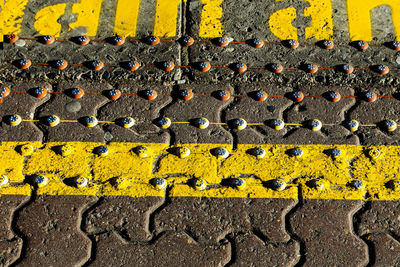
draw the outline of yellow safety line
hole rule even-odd
[[[0,148],[0,195],[14,194],[30,195],[35,189],[37,194],[60,195],[93,195],[100,196],[117,195],[137,197],[150,196],[165,196],[165,190],[156,186],[154,179],[164,180],[170,197],[208,197],[231,198],[235,197],[256,198],[297,198],[300,190],[303,198],[318,199],[389,200],[400,200],[400,183],[397,177],[400,166],[400,146],[314,145],[262,145],[240,144],[233,150],[232,145],[220,144],[184,144],[172,147],[164,143],[109,143],[106,150],[100,148],[106,144],[89,142],[61,142],[53,143],[27,142],[2,142]],[[47,184],[35,184],[36,176],[44,176]],[[193,178],[203,181],[203,186],[196,188],[193,183]],[[79,178],[88,182],[87,186],[82,186],[74,181]],[[233,181],[242,178],[243,186],[235,187]],[[285,184],[281,191],[272,185],[277,182]],[[332,149],[340,150],[340,156],[332,156]],[[355,188],[354,183],[359,183],[360,188]]]

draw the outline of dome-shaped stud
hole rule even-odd
[[[68,66],[68,62],[67,61],[63,59],[58,59],[60,60],[56,60],[54,63],[54,65],[58,70],[62,70],[64,69]]]
[[[90,62],[90,67],[91,69],[96,71],[100,70],[104,67],[104,63],[101,61],[98,60],[94,60]]]
[[[20,149],[20,154],[23,156],[27,156],[31,155],[34,151],[34,147],[33,146],[29,144],[27,144],[23,145]]]
[[[354,67],[348,64],[345,64],[341,66],[340,70],[344,73],[348,75],[352,73],[353,73],[354,69]]]
[[[156,91],[151,89],[147,89],[149,90],[145,90],[143,93],[144,96],[147,100],[151,101],[157,98],[158,95]]]
[[[300,91],[294,91],[296,92],[292,92],[291,97],[293,101],[297,102],[301,102],[304,98],[304,94]]]
[[[205,190],[207,186],[205,182],[201,179],[200,179],[197,178],[193,180],[192,183],[193,188],[200,191],[203,190]]]
[[[194,40],[191,36],[184,36],[181,40],[181,42],[180,42],[182,46],[187,47],[191,46],[192,44],[193,46]]]
[[[395,121],[391,120],[386,120],[384,123],[384,125],[387,131],[390,132],[395,131],[397,128],[397,123]]]
[[[356,48],[360,51],[364,51],[368,49],[369,47],[368,43],[365,41],[359,40],[361,41],[356,41],[355,44]]]
[[[188,157],[191,153],[190,149],[186,147],[181,147],[177,148],[177,156],[182,159]]]
[[[354,180],[352,181],[351,181],[349,185],[351,186],[349,187],[355,188],[353,189],[359,190],[363,188],[364,186],[362,182],[363,181],[358,180]]]
[[[38,175],[40,176],[36,176],[34,180],[35,184],[39,187],[43,187],[47,185],[48,181],[48,179],[44,176]]]
[[[247,185],[245,180],[240,178],[236,178],[234,179],[233,180],[233,184],[234,188],[238,189],[239,190],[243,190],[245,189]]]
[[[400,51],[400,42],[398,41],[393,41],[391,45],[394,50],[399,51]]]
[[[271,184],[273,190],[278,191],[283,191],[286,187],[287,186],[286,182],[282,179],[278,178],[279,179],[274,179]]]
[[[351,120],[347,122],[347,128],[352,132],[353,132],[357,131],[360,125],[360,123],[356,120]]]
[[[200,118],[195,121],[195,125],[200,129],[206,129],[209,125],[210,124],[208,119],[203,117],[201,118]]]
[[[325,190],[327,186],[327,182],[321,179],[315,179],[311,181],[310,182],[311,187],[319,191],[323,191]]]
[[[120,90],[116,89],[111,89],[113,90],[109,90],[106,92],[106,96],[107,95],[109,99],[114,100],[116,100],[120,98],[121,94]]]
[[[328,92],[328,98],[330,101],[335,103],[336,102],[340,101],[341,99],[341,94],[337,91],[332,91]]]
[[[271,127],[275,129],[276,130],[280,130],[284,128],[285,126],[285,124],[283,120],[277,119],[275,119],[271,121]]]
[[[164,71],[168,72],[173,70],[175,66],[174,62],[170,61],[165,61],[161,63],[161,67]]]
[[[89,44],[90,40],[90,38],[86,36],[78,36],[76,39],[77,43],[82,46],[86,46],[85,45]]]
[[[62,146],[61,146],[59,150],[60,154],[64,157],[71,155],[74,149],[73,148],[71,145],[64,145]]]
[[[75,183],[76,187],[81,188],[87,187],[88,185],[88,179],[84,177],[78,177],[76,178],[75,179]]]
[[[96,117],[92,116],[89,116],[84,118],[84,122],[86,125],[86,127],[95,127],[98,123],[98,121]]]
[[[50,115],[52,116],[48,116],[46,119],[46,124],[47,122],[48,126],[53,127],[57,126],[60,122],[60,118],[59,117],[55,115]]]
[[[35,88],[33,91],[33,95],[37,98],[40,99],[45,97],[47,94],[47,89],[43,87],[37,87],[39,88]]]
[[[135,125],[135,120],[133,118],[129,117],[126,117],[122,119],[121,122],[122,126],[125,128],[130,128]]]
[[[387,75],[385,74],[389,73],[389,67],[385,65],[377,65],[376,67],[376,71],[380,74],[383,75]]]
[[[217,157],[219,159],[226,159],[229,155],[229,153],[227,149],[223,148],[219,147],[221,148],[217,148],[213,150],[213,155]]]
[[[139,69],[140,65],[140,63],[136,61],[129,61],[126,66],[127,66],[127,68],[131,71],[137,71],[135,70]]]
[[[234,65],[234,70],[238,73],[242,73],[246,71],[247,69],[247,65],[243,63],[237,63],[235,64]]]
[[[259,48],[263,47],[264,43],[264,41],[263,40],[258,38],[253,38],[255,39],[251,39],[249,42],[250,45],[255,48]]]
[[[300,43],[296,40],[292,39],[288,40],[285,41],[287,46],[291,49],[295,49],[298,48],[299,44]]]
[[[3,175],[1,175],[0,178],[0,187],[2,187],[8,184],[9,182],[9,180],[7,176]]]
[[[113,36],[111,39],[112,44],[116,46],[119,46],[125,43],[125,38],[121,36],[115,35],[117,36]]]
[[[162,178],[156,178],[151,181],[152,185],[158,190],[161,190],[166,188],[167,186],[168,185],[166,180]]]
[[[53,36],[48,35],[44,35],[44,36],[39,37],[39,41],[44,44],[47,45],[53,44],[55,41],[55,37]]]
[[[261,90],[254,93],[254,99],[257,101],[264,101],[268,98],[268,94],[265,91]]]
[[[172,123],[170,119],[166,117],[162,118],[158,121],[158,123],[159,127],[163,129],[166,129],[170,127]]]
[[[315,64],[306,64],[304,67],[306,72],[310,74],[315,74],[318,70],[318,66]]]
[[[9,88],[7,87],[2,87],[0,90],[1,97],[3,97],[3,98],[8,96],[10,93],[11,92]]]
[[[104,146],[101,146],[97,147],[96,151],[97,155],[102,156],[107,156],[109,154],[109,150],[108,147]]]
[[[330,50],[334,48],[334,42],[330,40],[325,40],[321,42],[322,47],[327,50]]]
[[[229,45],[230,41],[227,37],[220,37],[215,39],[214,40],[215,44],[216,44],[221,47],[225,47]]]
[[[202,62],[201,61],[198,65],[199,70],[202,72],[206,72],[210,70],[211,66],[210,62],[206,61]]]
[[[217,91],[216,96],[217,96],[219,100],[223,101],[227,101],[230,97],[230,95],[229,91],[225,90],[219,90],[221,91]]]
[[[183,100],[187,101],[193,98],[193,94],[192,90],[188,89],[184,89],[186,90],[180,90],[179,93],[179,97]]]
[[[13,44],[20,39],[19,38],[17,35],[13,34],[8,34],[10,35],[5,35],[4,38],[4,42],[11,44]]]
[[[377,99],[377,95],[375,93],[371,92],[368,92],[364,94],[364,98],[366,101],[371,103],[376,101]]]
[[[309,125],[311,130],[313,131],[317,131],[321,130],[322,126],[322,122],[316,119],[314,119],[310,121]]]
[[[135,148],[134,147],[134,152],[138,157],[143,158],[147,158],[148,156],[148,151],[147,147],[143,146],[139,146]]]
[[[18,61],[17,64],[20,69],[28,69],[31,65],[32,64],[31,60],[27,59],[22,59]]]
[[[247,123],[244,119],[241,118],[233,120],[232,125],[236,130],[243,130],[247,127]]]
[[[155,36],[150,36],[146,38],[146,43],[150,45],[154,46],[160,43],[160,41],[159,37]]]
[[[334,158],[339,158],[337,157],[341,156],[341,150],[337,149],[339,148],[335,148],[331,150],[331,156]]]
[[[373,148],[373,149],[368,150],[368,157],[370,157],[372,159],[378,159],[380,157],[381,153],[378,149]]]
[[[20,116],[15,114],[16,115],[13,115],[9,116],[8,121],[11,126],[17,126],[22,122],[22,118]]]
[[[265,157],[266,155],[266,151],[264,149],[260,148],[256,148],[252,150],[252,154],[258,159],[261,159]]]
[[[70,93],[72,97],[72,98],[77,99],[78,99],[82,98],[84,94],[84,90],[80,88],[73,88],[70,92]]]
[[[277,74],[282,72],[284,68],[283,67],[281,64],[277,63],[273,63],[271,66],[271,69],[273,73]]]
[[[291,155],[295,157],[300,157],[304,154],[303,153],[302,149],[298,148],[293,149],[291,151]]]

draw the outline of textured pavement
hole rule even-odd
[[[25,8],[22,13],[7,11],[23,19],[15,24],[4,24],[12,31],[21,24],[20,40],[14,44],[3,43],[0,71],[0,85],[12,91],[0,104],[0,132],[2,147],[12,147],[12,152],[1,154],[0,175],[19,176],[15,191],[0,188],[0,266],[297,266],[400,266],[400,230],[396,156],[387,152],[389,146],[399,146],[399,129],[389,132],[383,123],[388,120],[399,121],[399,72],[400,54],[389,45],[396,37],[388,6],[380,6],[372,12],[373,39],[359,27],[348,28],[353,13],[343,1],[247,1],[239,8],[235,1],[172,1],[177,9],[157,8],[156,1],[142,1],[136,30],[121,47],[104,41],[115,32],[127,32],[132,26],[128,16],[123,24],[114,11],[125,6],[135,9],[125,1],[103,1],[101,13],[97,13],[100,1],[57,2],[49,24],[38,20],[37,14],[47,3],[36,1],[19,1]],[[101,142],[112,147],[113,143],[136,143],[169,147],[184,144],[219,144],[236,151],[240,145],[317,145],[363,145],[364,152],[352,157],[352,161],[341,165],[331,158],[331,149],[323,151],[332,162],[328,168],[338,168],[328,174],[344,172],[351,178],[381,183],[382,192],[368,191],[364,194],[339,196],[331,186],[328,197],[314,192],[316,185],[311,183],[325,178],[315,175],[295,177],[286,198],[220,197],[177,197],[180,191],[173,186],[144,197],[98,193],[93,194],[70,185],[70,180],[82,174],[75,172],[85,169],[92,176],[101,175],[100,167],[115,167],[107,173],[122,172],[121,176],[144,180],[149,176],[135,158],[131,166],[123,166],[116,155],[113,164],[90,166],[92,158],[62,166],[49,164],[49,158],[40,159],[40,153],[53,156],[46,145],[52,142]],[[258,177],[255,169],[251,176],[243,163],[221,162],[241,169],[234,176],[211,160],[209,166],[201,161],[187,161],[201,170],[201,178],[177,161],[176,165],[165,166],[172,158],[164,155],[147,169],[178,185],[185,179],[199,178],[208,179],[221,178],[210,187],[217,190],[217,184],[238,177],[255,180],[264,186],[271,177]],[[73,187],[74,194],[67,190],[49,194],[31,181],[37,173],[60,178],[63,185]],[[70,37],[89,33],[98,27],[94,41],[86,46],[78,46]],[[292,36],[292,24],[301,46],[294,50],[282,45],[280,36]],[[60,24],[59,40],[49,46],[29,37],[56,33]],[[162,41],[156,46],[147,45],[142,38],[164,30]],[[371,46],[362,53],[351,42],[364,35]],[[238,117],[254,124],[239,132],[231,126]],[[79,9],[93,4],[94,18],[85,22],[85,15],[78,15]],[[205,117],[212,123],[206,130],[193,127],[194,119]],[[327,51],[316,42],[333,36],[335,48]],[[87,116],[95,116],[101,123],[94,127],[85,127],[81,120]],[[19,114],[25,121],[14,127],[7,123],[8,115]],[[213,37],[226,36],[234,40],[226,47],[217,46]],[[16,67],[17,60],[29,58],[34,64],[24,71]],[[117,123],[124,117],[132,117],[136,124],[127,130]],[[184,48],[178,40],[187,34],[196,39],[192,46]],[[52,128],[43,120],[54,114],[64,121]],[[174,123],[167,129],[160,129],[157,120],[168,116]],[[270,127],[273,119],[281,119],[289,125],[278,131]],[[87,65],[93,60],[102,60],[106,66],[95,72]],[[57,59],[65,59],[70,65],[64,70],[57,70],[53,64]],[[319,119],[323,125],[321,131],[311,131],[308,122]],[[262,38],[266,43],[261,49],[247,44],[253,38]],[[353,118],[362,124],[357,131],[351,132],[346,124]],[[136,71],[127,71],[126,61],[138,61],[142,66]],[[159,66],[163,61],[173,61],[176,67],[168,73]],[[82,98],[74,99],[70,93],[72,88],[81,88],[86,92]],[[207,72],[199,72],[198,63],[208,60],[213,68]],[[119,177],[101,177],[112,187],[118,187]],[[272,63],[280,63],[285,69],[279,75],[271,72]],[[264,90],[270,96],[264,101],[255,101],[255,93]],[[111,100],[107,95],[114,88],[123,93],[118,100]],[[235,63],[247,63],[248,70],[242,74],[235,71]],[[155,90],[159,96],[151,101],[145,99],[145,90]],[[342,97],[337,103],[328,99],[330,91],[338,91]],[[49,93],[43,98],[35,98],[34,91],[39,86]],[[376,65],[387,65],[391,72],[385,75],[378,74]],[[293,91],[302,91],[306,97],[300,102],[293,101]],[[340,69],[344,63],[356,68],[352,74],[344,74]],[[277,21],[286,26],[279,29],[270,17],[284,9]],[[182,99],[181,90],[191,90],[194,95],[188,102]],[[226,101],[218,100],[218,91],[228,91],[232,96]],[[306,63],[320,67],[316,74],[306,73]],[[366,102],[366,92],[373,92],[378,96],[375,102]],[[38,142],[33,155],[22,145]],[[291,167],[306,168],[294,162],[292,167],[281,166],[282,173]],[[362,10],[376,6],[365,0]],[[293,10],[296,17],[291,21],[284,20]],[[284,156],[271,153],[266,158],[279,159]],[[310,163],[310,173],[319,166]],[[398,3],[387,3],[396,11]],[[61,161],[60,151],[52,148]],[[343,155],[354,150],[344,148]],[[63,177],[69,170],[73,177]],[[15,148],[8,142],[19,142]],[[240,191],[232,188],[225,193]],[[316,152],[305,149],[315,157]]]

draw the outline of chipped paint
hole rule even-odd
[[[28,0],[4,0],[0,2],[0,19],[2,23],[0,27],[1,37],[1,43],[3,40],[3,34],[19,34],[21,31],[21,25],[23,18],[24,14],[24,10],[27,4],[28,4]]]
[[[393,187],[400,165],[397,159],[400,155],[400,146],[382,146],[368,147],[352,145],[248,145],[240,144],[234,151],[231,145],[207,144],[186,144],[179,146],[190,149],[190,155],[182,158],[176,153],[175,148],[163,143],[112,143],[107,145],[109,152],[107,156],[99,156],[95,151],[103,143],[85,143],[79,142],[57,143],[23,142],[3,142],[0,148],[0,174],[8,177],[9,183],[0,188],[0,194],[16,194],[29,195],[34,188],[38,194],[59,195],[122,195],[135,197],[154,196],[164,196],[164,190],[158,190],[150,183],[156,178],[163,178],[167,181],[170,197],[210,197],[287,198],[296,199],[300,189],[304,198],[315,199],[384,200],[400,200],[399,184]],[[229,151],[229,157],[225,159],[215,157],[211,152],[218,147],[222,147]],[[48,185],[35,188],[32,182],[37,175],[47,177]],[[282,191],[274,190],[270,184],[275,179],[279,179],[287,185]],[[242,178],[246,183],[240,190],[228,184],[234,178]],[[190,183],[194,178],[201,179],[206,185],[201,191]],[[80,177],[86,178],[89,182],[87,187],[74,185],[74,180]],[[255,148],[265,149],[265,157],[257,158],[251,151]],[[362,181],[363,186],[359,189],[354,189],[349,184],[356,180]],[[295,148],[300,148],[304,153],[300,156],[295,157],[289,152]],[[137,154],[135,148],[140,146],[147,147],[146,154]],[[342,152],[334,157],[330,153],[334,147]]]
[[[97,32],[102,4],[104,0],[80,0],[80,2],[72,4],[72,13],[77,13],[77,18],[75,22],[69,24],[69,30],[79,27],[87,27],[88,31],[87,36],[96,36]]]
[[[400,2],[391,0],[347,0],[347,7],[349,30],[350,40],[355,41],[357,40],[372,41],[371,11],[375,8],[379,6],[385,5],[390,7],[391,11],[393,24],[395,31],[396,40],[400,40]]]
[[[199,37],[205,37],[210,38],[219,37],[223,36],[224,32],[223,27],[221,20],[223,15],[223,10],[222,6],[223,0],[201,0],[203,7],[201,15],[201,19],[199,27]]]
[[[297,32],[297,28],[296,28],[292,25],[292,21],[296,18],[297,14],[296,13],[296,9],[292,7],[290,7],[274,12],[269,18],[269,28],[274,35],[278,38],[282,40],[286,40],[291,39],[296,40],[298,39]]]
[[[317,40],[329,40],[333,38],[333,17],[331,0],[306,0],[311,6],[304,8],[304,16],[309,16],[311,19],[311,25],[305,28],[305,39],[315,38]]]
[[[42,9],[36,13],[34,27],[39,34],[44,35],[51,35],[59,38],[61,31],[61,24],[58,23],[58,19],[65,13],[66,4],[62,3],[59,4],[48,6]]]

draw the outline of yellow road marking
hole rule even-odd
[[[393,24],[395,31],[396,40],[400,40],[400,2],[391,0],[347,0],[347,8],[350,40],[354,41],[359,40],[372,41],[371,11],[375,8],[379,6],[385,5],[391,8],[391,12],[392,16]]]
[[[297,28],[296,28],[292,25],[292,21],[296,18],[296,9],[292,7],[282,9],[275,12],[270,16],[269,21],[269,27],[272,33],[277,37],[282,40],[286,40],[291,39],[297,40],[298,39],[297,32]]]
[[[21,32],[21,25],[23,18],[25,6],[26,6],[29,0],[4,0],[0,2],[0,23],[1,21],[0,30],[0,41],[3,42],[3,34],[17,34]]]
[[[182,0],[161,0],[157,0],[156,7],[155,21],[153,33],[155,36],[166,37],[175,37],[176,33],[178,17],[178,9],[180,9]]]
[[[24,142],[3,142],[0,147],[0,175],[8,177],[9,183],[0,187],[0,194],[16,194],[29,195],[35,187],[31,180],[38,175],[46,176],[48,184],[37,188],[37,194],[62,195],[123,195],[135,197],[152,196],[164,196],[164,190],[157,190],[151,182],[156,178],[164,178],[168,184],[169,195],[173,197],[179,196],[235,197],[264,198],[297,198],[300,189],[304,198],[317,199],[343,199],[396,200],[400,199],[400,190],[396,178],[400,168],[400,146],[381,146],[367,147],[351,145],[249,145],[239,144],[234,151],[231,145],[213,144],[186,144],[180,145],[190,149],[190,155],[183,158],[177,156],[174,152],[174,147],[161,143],[112,143],[108,145],[108,155],[100,156],[96,152],[101,143],[64,142],[56,143]],[[275,179],[282,179],[288,186],[282,191],[275,190],[269,184]],[[219,159],[213,153],[214,149],[222,147],[229,151],[230,156],[225,159]],[[239,191],[228,182],[234,178],[239,178],[245,181],[246,186]],[[196,190],[190,182],[194,178],[200,179],[208,186],[203,190]],[[90,183],[85,187],[75,186],[70,182],[79,177],[85,177]],[[259,159],[251,152],[256,148],[265,149],[265,156]],[[300,157],[291,156],[290,151],[295,148],[301,148],[304,154]],[[341,155],[334,159],[329,153],[332,148],[341,149]],[[359,190],[348,185],[355,180],[361,181],[363,185]],[[147,148],[145,155],[135,152],[140,145]],[[324,187],[319,189],[312,185],[313,180]]]
[[[36,13],[34,27],[39,34],[46,35],[52,35],[59,38],[61,31],[61,25],[57,22],[59,18],[63,15],[65,11],[66,6],[65,2],[60,4],[53,5],[43,8]]]
[[[221,24],[221,19],[223,15],[223,10],[222,6],[223,0],[201,0],[203,7],[201,15],[201,19],[199,27],[199,36],[202,37],[213,38],[223,36],[224,32],[222,22]]]
[[[118,34],[122,36],[128,36],[135,37],[137,29],[137,23],[139,12],[140,4],[141,0],[118,0],[116,10],[114,28],[114,34]]]
[[[332,7],[331,0],[307,0],[311,6],[304,8],[304,16],[309,16],[311,20],[311,25],[305,28],[305,38],[309,39],[314,37],[317,40],[331,40],[333,37],[333,28]]]
[[[99,22],[101,7],[102,9],[102,4],[104,0],[80,0],[80,2],[72,4],[72,13],[77,13],[77,20],[74,22],[69,24],[70,30],[79,27],[87,27],[88,31],[87,36],[97,36],[97,30]]]

